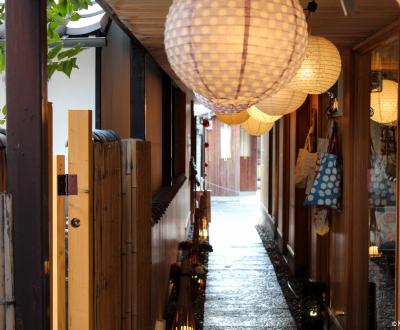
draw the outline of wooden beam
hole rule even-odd
[[[146,52],[142,46],[138,41],[132,39],[131,58],[131,132],[131,137],[134,138],[144,140],[146,137],[146,132],[145,99],[145,87],[146,57]]]
[[[56,156],[54,156],[53,167],[53,215],[51,228],[52,250],[52,301],[51,306],[52,316],[52,329],[57,330],[66,330],[66,279],[65,232],[65,223],[66,219],[65,212],[65,196],[58,196],[58,175],[65,175],[65,156],[61,155]]]
[[[85,111],[81,110],[70,110],[68,116],[68,173],[77,175],[78,189],[78,195],[68,197],[68,214],[69,222],[68,241],[69,245],[68,264],[68,276],[69,280],[68,285],[68,299],[69,330],[93,330],[94,320],[93,293],[93,245],[93,152],[92,129],[92,114],[90,110]]]
[[[6,28],[7,38],[13,42],[7,43],[6,69],[8,73],[6,79],[8,116],[7,120],[8,140],[8,154],[9,192],[13,195],[14,201],[15,238],[15,278],[16,324],[17,329],[49,329],[49,280],[48,271],[49,247],[49,190],[48,141],[46,109],[47,97],[46,57],[47,51],[46,28],[46,0],[6,0],[7,15]]]

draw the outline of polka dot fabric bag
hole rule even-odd
[[[374,208],[378,207],[391,206],[395,206],[396,202],[396,194],[395,196],[396,183],[390,180],[386,172],[384,158],[374,153],[371,157],[371,168],[369,171],[369,197],[370,207]]]
[[[335,150],[336,140],[336,125],[333,125],[332,135],[329,150],[331,152],[321,153],[318,154],[317,167],[315,179],[310,192],[305,199],[304,205],[309,206],[323,206],[335,209],[340,211],[341,195],[341,188],[342,176],[341,165]]]

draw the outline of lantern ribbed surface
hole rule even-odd
[[[282,116],[280,115],[276,116],[267,114],[258,109],[256,106],[253,106],[247,110],[249,116],[255,120],[260,122],[273,123],[277,120],[279,120]]]
[[[271,130],[274,125],[274,122],[265,122],[259,121],[251,117],[249,117],[249,119],[240,125],[248,134],[255,136],[259,136]]]
[[[292,79],[303,60],[307,43],[307,25],[302,8],[297,0],[174,0],[167,16],[164,35],[165,48],[169,62],[173,70],[188,88],[219,104],[249,107],[262,98],[274,94]]]
[[[242,112],[235,114],[219,114],[217,111],[215,114],[217,119],[222,122],[228,125],[239,125],[247,120],[250,116],[247,111],[242,111]]]
[[[215,103],[197,93],[194,93],[196,100],[207,108],[220,114],[234,114],[242,112],[248,109],[248,105],[240,105],[236,106],[231,104],[223,104],[225,105]]]
[[[288,86],[290,88],[310,94],[320,94],[325,92],[337,82],[341,71],[341,60],[339,52],[334,44],[325,38],[317,36],[309,36],[308,40],[308,44],[305,57],[300,68]]]
[[[398,117],[398,83],[391,80],[384,79],[382,82],[382,92],[372,92],[370,99],[370,106],[372,110],[372,114],[371,119],[379,123],[384,124],[388,124],[396,122]]]
[[[306,99],[308,94],[303,92],[287,88],[283,88],[277,93],[269,97],[263,99],[255,105],[259,110],[267,114],[272,115],[285,115],[295,111],[303,104]]]

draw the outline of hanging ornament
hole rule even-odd
[[[248,113],[250,117],[251,118],[257,121],[262,122],[269,123],[273,123],[277,120],[278,120],[283,116],[279,115],[277,116],[269,115],[263,112],[256,107],[257,106],[253,106],[247,110]]]
[[[235,114],[219,114],[217,111],[215,114],[217,119],[222,122],[228,125],[239,125],[245,121],[249,118],[249,115],[247,111],[242,111],[242,112]]]
[[[209,147],[209,143],[207,142],[205,142],[204,145],[205,148],[208,148]]]
[[[208,163],[206,161],[204,164],[204,167],[208,168],[206,167],[208,167]]]
[[[292,112],[296,111],[303,104],[307,97],[307,93],[306,93],[288,88],[284,88],[275,94],[269,97],[263,99],[258,103],[256,105],[257,108],[263,112],[270,115],[285,115]]]
[[[305,57],[300,68],[288,86],[290,88],[310,94],[320,94],[326,92],[338,80],[341,70],[341,60],[339,52],[334,44],[325,38],[317,36],[309,36],[308,40],[308,44]]]
[[[397,121],[398,103],[398,83],[391,80],[384,79],[382,82],[382,92],[372,92],[370,95],[370,105],[372,114],[371,119],[376,122],[383,124],[389,124],[393,123]]]
[[[210,125],[209,120],[207,119],[203,119],[202,124],[204,128],[208,128]]]
[[[167,16],[164,35],[165,48],[169,62],[173,70],[188,88],[204,96],[214,103],[246,108],[256,103],[260,99],[274,94],[292,79],[303,60],[307,43],[307,25],[302,8],[298,0],[277,0],[273,1],[255,0],[250,1],[236,0],[174,0]]]

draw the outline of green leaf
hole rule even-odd
[[[7,116],[7,109],[6,105],[4,105],[1,110],[2,114],[5,116]]]
[[[71,15],[70,19],[72,20],[70,21],[77,21],[82,17],[77,13],[73,13],[75,14]]]
[[[69,49],[65,51],[60,52],[57,57],[59,59],[57,60],[62,60],[65,58],[70,58],[74,57],[80,53],[83,49],[81,45],[77,44],[79,45],[74,46],[74,47]]]
[[[52,59],[56,57],[57,55],[61,50],[63,45],[61,44],[63,43],[58,43],[56,46],[48,51],[48,59]]]

